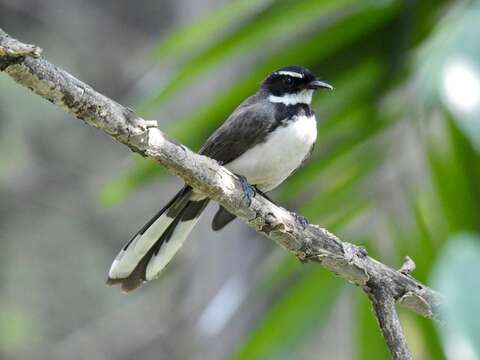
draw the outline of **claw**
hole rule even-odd
[[[237,175],[240,181],[244,195],[243,196],[249,206],[251,205],[252,199],[256,195],[256,191],[254,187],[250,186],[247,180],[244,176],[238,175]]]
[[[291,215],[294,216],[297,221],[305,228],[309,225],[308,219],[305,217],[294,212],[290,212]]]

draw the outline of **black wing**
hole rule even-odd
[[[229,117],[208,139],[200,150],[200,154],[208,156],[216,160],[222,164],[227,164],[237,158],[256,144],[263,142],[275,123],[275,114],[273,106],[267,101],[261,99],[257,96],[253,96],[240,105]]]

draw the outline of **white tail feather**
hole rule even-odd
[[[149,281],[155,279],[169,262],[181,247],[194,226],[198,221],[198,217],[191,220],[178,223],[168,241],[162,245],[159,252],[150,259],[146,269],[146,280]]]
[[[165,211],[143,234],[138,234],[128,246],[126,250],[122,249],[113,262],[109,271],[109,278],[116,279],[128,277],[132,272],[140,261],[174,220],[174,218],[168,217]]]

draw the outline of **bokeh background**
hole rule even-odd
[[[158,119],[161,128],[195,150],[246,96],[254,92],[266,74],[284,65],[302,64],[336,87],[334,92],[319,92],[313,100],[319,123],[319,141],[310,162],[271,196],[286,207],[294,209],[348,241],[365,246],[372,255],[397,268],[407,254],[417,262],[416,278],[442,291],[449,300],[441,327],[402,309],[400,315],[415,359],[480,359],[480,3],[476,1],[407,0],[146,0],[139,2],[111,0],[0,0],[0,26],[17,38],[43,47],[48,59],[114,99],[133,108],[148,119]],[[209,223],[216,206],[210,206],[188,241],[160,279],[127,296],[105,284],[107,270],[121,245],[169,199],[182,183],[155,164],[142,159],[99,132],[74,119],[0,75],[0,359],[169,359],[389,359],[367,299],[359,290],[316,265],[304,265],[237,221],[220,233],[211,232]]]

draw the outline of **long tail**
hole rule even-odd
[[[138,232],[122,249],[113,262],[109,271],[107,284],[121,284],[123,291],[132,291],[145,282],[157,278],[162,269],[166,266],[180,248],[198,220],[209,199],[203,199],[198,201],[192,200],[194,196],[191,187],[185,187],[161,210],[146,224]]]

